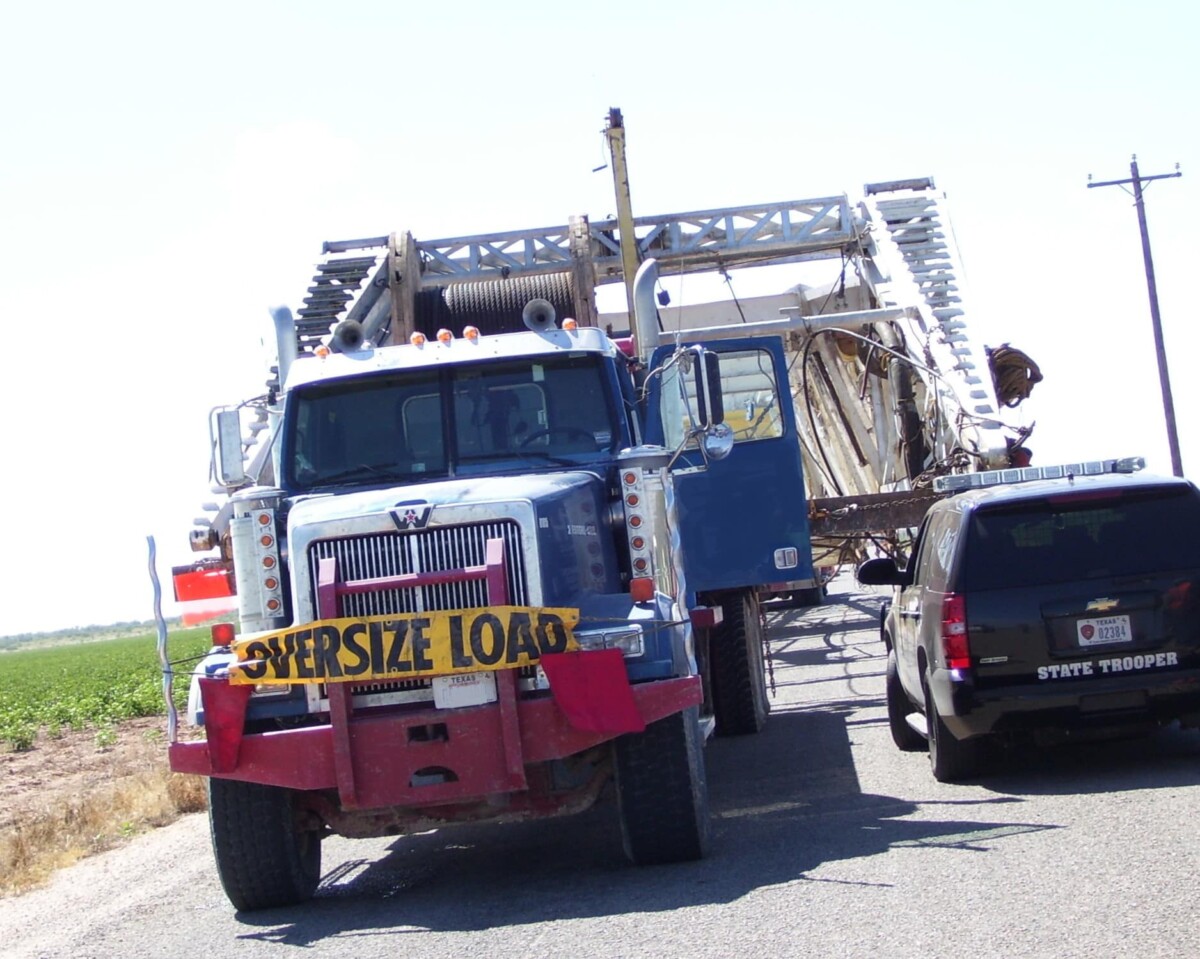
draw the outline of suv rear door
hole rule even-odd
[[[982,504],[967,515],[965,542],[956,588],[966,594],[971,651],[977,689],[1071,679],[1099,681],[1105,677],[1181,667],[1196,657],[1200,628],[1200,498],[1190,485],[1133,485],[1069,490],[1006,503]]]

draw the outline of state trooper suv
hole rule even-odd
[[[887,650],[886,697],[891,734],[900,750],[928,749],[935,779],[952,782],[979,772],[989,743],[1021,733],[1138,732],[1173,720],[1200,726],[1200,490],[1184,479],[1129,475],[1143,463],[1137,459],[950,476],[938,481],[949,496],[933,505],[920,527],[909,565],[901,570],[891,558],[871,559],[857,570],[860,584],[894,586],[893,600],[882,612],[881,631]]]

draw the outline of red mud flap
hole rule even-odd
[[[213,773],[228,773],[237,768],[239,753],[248,701],[253,688],[249,685],[231,685],[225,679],[199,678],[201,698],[204,710],[207,739],[206,743]]]
[[[549,681],[554,701],[575,729],[595,732],[619,734],[644,731],[646,723],[638,709],[627,675],[622,651],[616,648],[583,652],[545,654],[539,659]]]
[[[393,806],[419,806],[459,802],[517,790],[512,769],[574,755],[634,729],[630,700],[640,728],[702,701],[700,677],[694,676],[629,685],[622,661],[619,672],[626,699],[618,711],[603,706],[593,713],[595,693],[611,692],[616,679],[607,664],[598,671],[608,677],[591,690],[566,695],[566,708],[553,697],[515,700],[515,716],[504,718],[501,703],[455,709],[350,716],[336,724],[242,736],[233,769],[216,768],[224,746],[211,752],[207,742],[177,742],[169,745],[170,767],[177,772],[211,775],[302,790],[338,790],[344,807],[366,809]],[[425,784],[422,772],[433,767],[454,774],[440,783]],[[577,722],[623,724],[622,729],[581,729]],[[516,729],[516,742],[508,742],[505,729]],[[581,682],[578,675],[565,683]]]

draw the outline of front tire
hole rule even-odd
[[[956,782],[974,776],[980,768],[983,743],[980,739],[960,740],[946,727],[937,712],[927,682],[924,688],[926,722],[929,730],[928,746],[932,773],[939,782]]]
[[[615,741],[616,771],[615,782],[624,851],[630,860],[639,865],[671,863],[701,859],[708,852],[710,828],[703,744],[696,707],[651,723],[642,733],[624,735]]]
[[[755,734],[763,729],[770,707],[767,691],[763,635],[757,595],[751,590],[744,590],[721,597],[724,619],[713,631],[709,643],[710,676],[717,735],[724,736]]]
[[[296,828],[293,791],[279,787],[212,777],[208,784],[210,833],[219,877],[228,898],[237,910],[246,911],[298,904],[311,898],[320,880],[321,854],[319,833]]]
[[[907,717],[915,710],[900,682],[896,654],[893,648],[888,650],[886,672],[886,700],[889,725],[894,744],[902,751],[909,752],[923,751],[926,747],[926,739],[908,723]]]

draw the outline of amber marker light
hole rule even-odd
[[[626,502],[629,506],[633,507],[638,505],[640,501],[639,496],[635,493],[631,493],[626,496]]]
[[[640,550],[644,548],[646,544],[646,542],[644,538],[640,536],[634,536],[631,543],[634,549]]]
[[[630,585],[630,596],[636,602],[648,602],[653,599],[655,591],[654,580],[648,577],[636,577],[631,580]]]
[[[639,558],[634,561],[633,565],[635,570],[640,573],[644,573],[647,570],[648,566],[647,560],[643,558]]]
[[[269,547],[273,545],[274,541],[273,537],[269,534],[265,534],[260,538],[260,542],[263,547]]]
[[[269,577],[264,580],[264,586],[269,590],[274,590],[278,588],[280,582],[274,577]]]
[[[274,568],[276,561],[273,556],[265,556],[262,560],[262,564],[265,568],[270,569]]]
[[[642,518],[638,515],[634,515],[630,516],[628,522],[631,527],[636,528],[640,527],[642,524]]]
[[[453,339],[453,335],[450,330],[443,328],[437,332],[437,338],[441,343],[446,344],[450,343]]]
[[[275,612],[280,609],[281,604],[279,600],[275,598],[271,598],[265,603],[268,610]]]
[[[480,332],[478,328],[472,325],[464,327],[462,336],[465,339],[472,342],[477,342],[480,336]]]
[[[637,481],[637,476],[634,472],[630,471],[624,474],[623,479],[626,485],[634,485]]]
[[[317,346],[314,350],[314,354],[319,358],[323,359],[329,356],[331,351],[328,346],[322,344]]]
[[[561,328],[566,331],[573,332],[577,330],[578,324],[576,320],[568,317],[562,321]]]
[[[270,524],[271,520],[271,516],[267,513],[263,513],[258,515],[257,520],[260,525],[265,526]]]
[[[410,337],[410,343],[414,346],[420,347],[425,345],[427,341],[426,336],[420,332],[413,332]]]

